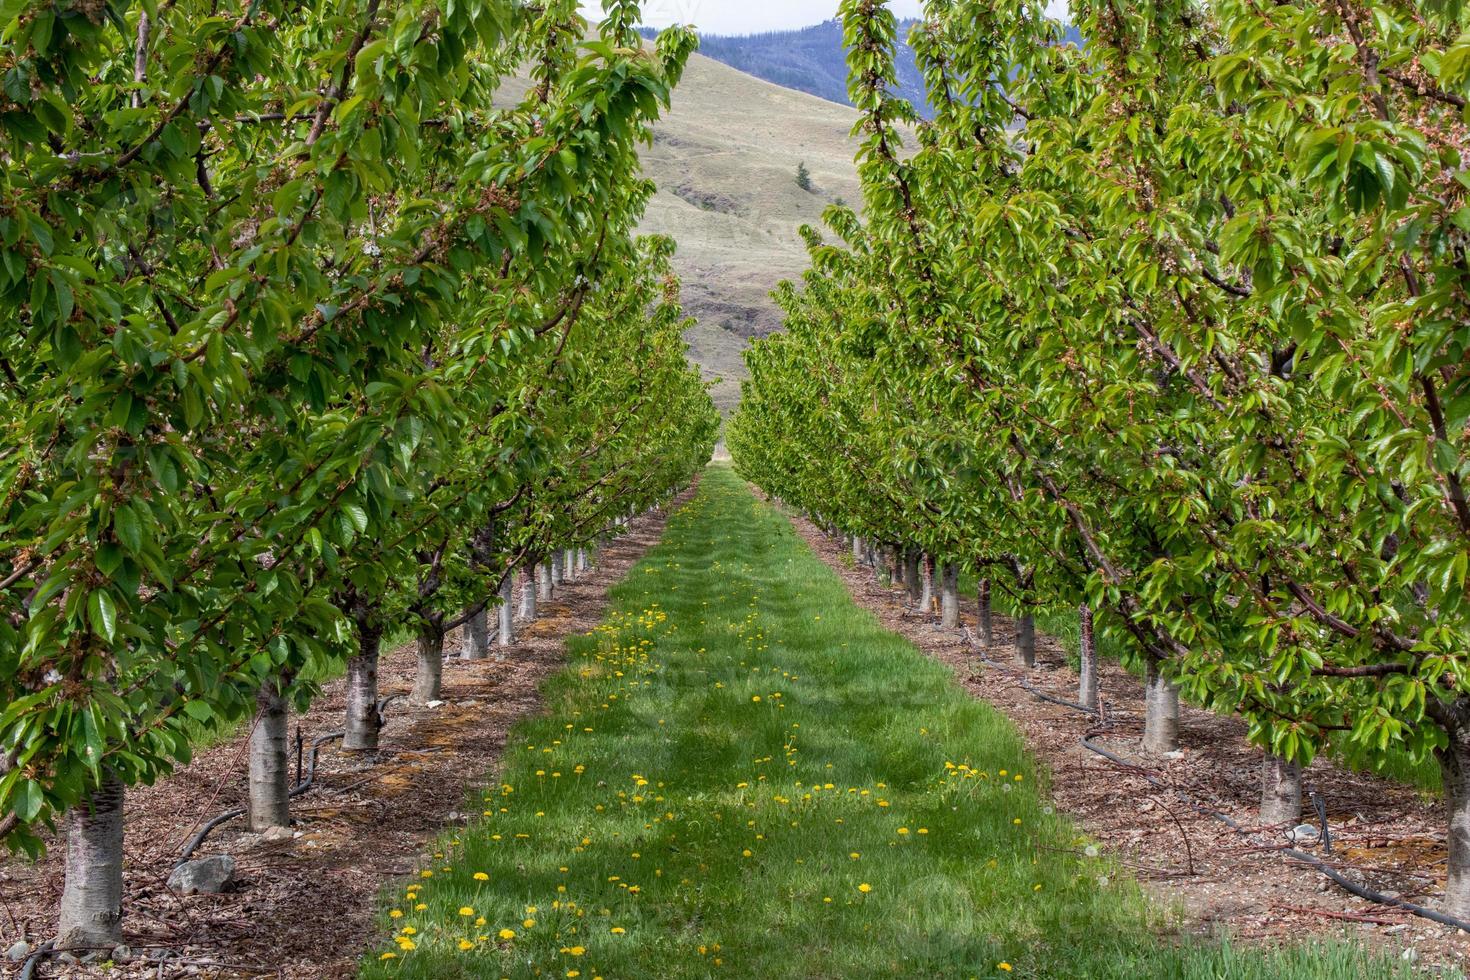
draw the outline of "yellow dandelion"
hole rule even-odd
[[[397,958],[398,954],[390,951],[382,953],[379,958],[381,960],[388,960],[392,959]]]
[[[458,911],[458,915],[466,917],[470,917],[475,915],[474,909],[468,906],[463,906]]]
[[[872,887],[871,884],[865,882],[858,885],[858,890],[863,893],[868,893],[872,891]]]
[[[458,944],[458,948],[462,951],[467,951],[474,948],[474,943],[466,939],[461,939]]]
[[[619,926],[615,926],[610,929],[610,933],[614,935],[622,935],[626,933],[626,928]]]
[[[474,880],[481,881],[489,881],[489,875],[484,872],[476,872],[473,876]]]
[[[515,938],[516,934],[511,928],[502,928],[498,933],[498,937],[502,940],[510,940]]]
[[[1013,968],[1008,962],[1003,961],[997,964],[997,969],[1006,972],[1011,972]]]
[[[390,918],[396,919],[402,917],[404,913],[399,909],[394,908],[389,912]]]

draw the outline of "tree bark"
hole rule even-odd
[[[983,648],[988,651],[993,643],[993,627],[991,593],[991,584],[989,578],[983,578],[979,581],[977,591],[979,640]]]
[[[862,564],[863,560],[863,544],[861,536],[853,535],[851,540],[852,556],[854,566],[858,566]]]
[[[550,559],[550,577],[553,590],[562,585],[565,580],[565,576],[562,566],[562,553],[560,549],[552,551]]]
[[[1259,822],[1264,826],[1295,825],[1301,818],[1302,797],[1301,768],[1299,763],[1291,762],[1267,752],[1263,758],[1262,771],[1262,792]]]
[[[563,563],[563,580],[567,582],[575,581],[577,577],[576,558],[576,550],[573,548],[568,548],[564,550]]]
[[[1174,752],[1179,749],[1179,708],[1178,689],[1160,673],[1160,659],[1150,656],[1147,660],[1145,681],[1146,685],[1146,710],[1143,746],[1146,750],[1160,754]]]
[[[1015,621],[1016,630],[1015,647],[1017,658],[1023,665],[1029,668],[1035,666],[1035,623],[1034,616],[1028,613],[1018,617]]]
[[[515,644],[514,610],[513,601],[514,570],[508,570],[503,578],[499,589],[500,604],[498,608],[498,629],[497,646],[503,650]]]
[[[410,702],[417,705],[423,705],[440,699],[442,687],[443,645],[444,634],[437,624],[422,624],[420,628],[418,639],[418,651],[414,683],[410,695]]]
[[[910,603],[916,609],[921,608],[923,588],[921,569],[922,553],[914,548],[905,553],[904,576]]]
[[[535,570],[537,600],[542,601],[551,601],[553,590],[549,565],[551,560],[537,564]]]
[[[956,629],[959,623],[958,566],[955,562],[945,562],[942,568],[941,579],[941,627],[947,629]]]
[[[124,785],[111,772],[104,769],[100,782],[87,799],[67,816],[65,882],[60,903],[57,948],[112,947],[122,943],[123,849],[123,821]]]
[[[469,616],[465,623],[460,654],[462,660],[484,660],[489,654],[488,646],[489,642],[488,610],[482,606],[478,611]]]
[[[1447,838],[1448,852],[1447,870],[1448,874],[1443,909],[1447,914],[1463,919],[1470,919],[1470,729],[1461,724],[1448,724],[1449,745],[1435,752],[1441,768],[1443,790],[1448,816]]]
[[[579,575],[587,571],[590,566],[587,548],[577,548],[577,568]]]
[[[534,621],[537,615],[537,596],[539,585],[540,569],[539,565],[533,563],[524,570],[521,577],[521,592],[520,615],[523,621],[528,623]]]
[[[288,704],[282,692],[287,681],[283,678],[264,683],[257,693],[258,712],[250,742],[247,813],[249,829],[258,833],[277,826],[290,826],[289,795],[289,757]]]
[[[347,680],[347,701],[343,745],[345,751],[375,752],[378,747],[380,720],[377,708],[377,672],[382,628],[359,619],[358,623],[359,637],[359,653],[348,661]]]
[[[1099,681],[1092,613],[1091,607],[1083,603],[1079,608],[1079,703],[1094,710],[1099,707]]]

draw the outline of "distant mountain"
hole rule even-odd
[[[841,23],[834,19],[807,28],[739,36],[700,35],[699,53],[745,73],[781,86],[808,93],[839,104],[851,105],[847,93],[848,72]],[[911,102],[922,115],[930,116],[921,75],[916,65],[914,53],[905,40],[912,20],[900,21],[899,44],[896,60],[898,81],[893,94]]]
[[[806,28],[739,36],[701,35],[699,51],[703,55],[745,73],[775,84],[807,93],[840,104],[851,105],[847,92],[848,70],[841,22],[834,19]],[[909,19],[899,22],[899,46],[896,53],[897,83],[892,94],[910,102],[921,115],[927,118],[933,115],[914,53],[906,41],[909,30],[916,21]],[[1064,40],[1080,47],[1083,42],[1076,27],[1066,26]],[[656,32],[644,30],[650,38]]]

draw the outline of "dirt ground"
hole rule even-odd
[[[157,785],[131,792],[126,807],[124,933],[132,958],[123,964],[87,968],[47,959],[35,976],[140,978],[265,976],[287,978],[349,977],[375,936],[379,892],[392,878],[413,872],[431,837],[470,818],[471,792],[489,781],[512,723],[539,709],[539,684],[564,662],[566,636],[591,630],[602,619],[609,589],[662,534],[667,514],[658,511],[635,520],[626,534],[604,549],[595,568],[561,587],[504,658],[472,662],[446,655],[442,706],[413,710],[401,699],[392,704],[375,761],[339,754],[334,743],[322,750],[315,788],[293,804],[294,836],[274,841],[246,833],[237,819],[214,831],[196,856],[227,853],[237,858],[236,883],[224,895],[180,897],[165,885],[181,846],[204,820],[243,801],[248,730],[210,749]],[[0,861],[0,976],[16,976],[22,965],[2,957],[20,939],[34,946],[54,935],[63,878],[62,849],[53,843],[39,865],[17,860]],[[317,734],[341,729],[345,682],[338,680],[298,719],[308,745]],[[383,656],[379,676],[381,696],[409,691],[416,653],[410,644]],[[446,643],[446,653],[460,649],[457,632]]]
[[[856,602],[876,614],[884,625],[950,667],[967,690],[1009,716],[1021,729],[1030,750],[1048,772],[1054,804],[1129,868],[1174,916],[1180,936],[1226,933],[1244,942],[1270,943],[1347,934],[1372,948],[1391,950],[1422,966],[1466,967],[1470,935],[1399,910],[1358,899],[1317,871],[1278,853],[1289,844],[1280,829],[1242,835],[1132,772],[1082,747],[1081,737],[1102,730],[1094,741],[1120,756],[1146,764],[1151,773],[1200,804],[1223,811],[1245,827],[1255,827],[1260,794],[1260,752],[1247,744],[1243,722],[1182,705],[1179,758],[1148,757],[1142,750],[1143,687],[1116,663],[1099,664],[1105,724],[1087,715],[1037,699],[1021,686],[1022,681],[1063,700],[1077,700],[1077,677],[1056,640],[1037,634],[1037,669],[1025,670],[1013,656],[1014,627],[1009,618],[994,616],[994,650],[984,659],[963,631],[939,629],[937,617],[906,610],[902,590],[877,586],[871,569],[853,567],[850,549],[800,518],[793,518],[798,531],[845,581]],[[1329,858],[1320,847],[1305,848],[1333,864],[1350,879],[1403,900],[1434,907],[1445,879],[1444,811],[1440,799],[1372,775],[1353,773],[1319,756],[1304,774],[1304,790],[1325,799],[1333,850]],[[976,611],[971,597],[961,622],[974,630]],[[1306,802],[1304,818],[1315,822],[1312,805]]]

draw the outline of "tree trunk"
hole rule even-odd
[[[500,585],[500,604],[498,608],[498,631],[497,646],[503,650],[513,646],[515,642],[513,595],[514,570],[508,570],[504,576]]]
[[[577,569],[579,574],[586,572],[589,568],[588,550],[584,548],[577,548]]]
[[[112,947],[122,943],[123,849],[123,817],[124,785],[109,771],[104,768],[100,784],[85,801],[71,811],[66,821],[66,848],[65,881],[60,903],[57,948]]]
[[[1160,754],[1174,752],[1179,749],[1179,709],[1178,688],[1161,674],[1159,658],[1148,657],[1146,669],[1146,710],[1143,746],[1146,750]]]
[[[414,682],[410,696],[410,702],[417,705],[424,705],[441,699],[443,658],[443,631],[435,624],[424,624],[419,627],[418,652]]]
[[[342,747],[346,751],[376,752],[381,721],[377,709],[378,686],[377,673],[381,636],[381,629],[374,625],[365,625],[359,620],[359,653],[347,662],[347,704]]]
[[[1099,682],[1092,614],[1090,606],[1084,604],[1079,607],[1079,703],[1094,710],[1099,707]]]
[[[288,704],[282,693],[286,680],[273,680],[262,685],[257,694],[258,713],[250,742],[247,813],[249,829],[257,833],[279,826],[290,826]]]
[[[568,548],[564,550],[563,565],[563,580],[569,582],[575,581],[577,577],[576,558],[576,550],[573,548]]]
[[[947,629],[957,628],[959,624],[958,565],[953,562],[947,562],[942,566],[941,579],[941,627]]]
[[[1030,668],[1035,666],[1035,623],[1034,616],[1028,613],[1016,618],[1015,623],[1016,632],[1015,639],[1015,647],[1017,658],[1024,666]]]
[[[488,646],[489,642],[488,611],[483,605],[479,610],[470,615],[465,623],[460,655],[462,660],[483,660],[489,655]]]
[[[550,560],[536,564],[535,568],[537,600],[542,601],[551,601],[553,590],[549,565]]]
[[[523,572],[521,578],[521,594],[520,615],[523,621],[528,623],[534,621],[537,615],[536,607],[540,573],[540,566],[532,563]]]
[[[854,566],[858,566],[862,564],[863,558],[863,544],[861,536],[853,535],[851,540],[852,556]]]
[[[921,569],[922,554],[917,550],[909,550],[905,556],[904,577],[911,605],[917,609],[921,608],[923,588]]]
[[[1445,725],[1450,740],[1447,747],[1435,750],[1441,768],[1443,792],[1448,814],[1447,840],[1448,850],[1447,870],[1448,875],[1442,911],[1461,919],[1470,919],[1470,729],[1458,724]],[[1464,704],[1467,699],[1461,698],[1459,703]]]
[[[562,585],[565,580],[564,572],[562,566],[562,551],[559,549],[553,551],[550,557],[550,577],[553,590]]]
[[[1296,825],[1301,817],[1302,796],[1301,769],[1299,763],[1291,762],[1267,752],[1263,758],[1262,773],[1262,792],[1259,822],[1265,826]]]
[[[977,591],[978,612],[977,616],[979,640],[983,648],[988,651],[993,643],[993,629],[991,591],[991,584],[989,578],[984,578],[979,581]]]

